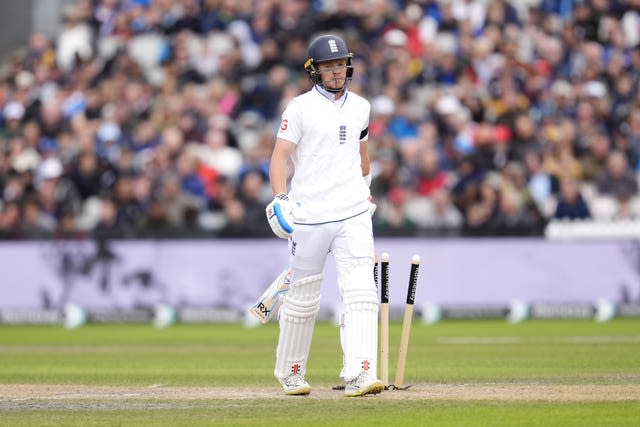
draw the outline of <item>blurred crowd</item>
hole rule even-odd
[[[280,115],[289,100],[311,87],[302,66],[310,38],[330,30],[343,36],[354,55],[355,74],[349,88],[371,100],[370,147],[373,175],[374,225],[378,235],[540,235],[548,221],[590,218],[607,221],[639,217],[638,174],[640,167],[640,1],[634,0],[166,0],[77,0],[60,11],[61,29],[55,36],[32,33],[28,45],[11,55],[0,70],[0,237],[7,239],[101,235],[116,237],[209,236],[271,236],[263,211],[272,196],[268,182],[268,164]]]

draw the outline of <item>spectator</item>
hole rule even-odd
[[[112,164],[116,164],[122,150],[121,143],[121,139],[122,135],[121,130],[118,124],[111,122],[107,122],[100,126],[97,132],[96,138],[95,151],[100,157],[102,159]]]
[[[627,198],[637,194],[638,190],[638,184],[635,175],[628,165],[627,159],[623,153],[619,151],[613,151],[607,160],[606,168],[598,178],[598,189],[600,193],[610,195],[616,197],[620,197]]]
[[[171,225],[181,229],[187,226],[186,219],[194,220],[186,217],[193,215],[193,211],[199,211],[202,207],[202,200],[196,196],[190,195],[181,191],[181,181],[180,177],[174,174],[167,174],[161,178],[159,190],[159,199],[163,206],[168,220]]]
[[[22,236],[20,232],[20,218],[21,216],[19,203],[15,201],[11,201],[3,204],[2,208],[0,211],[0,236],[7,239],[12,239],[21,238]]]
[[[465,156],[459,160],[456,170],[457,174],[457,181],[451,191],[454,204],[460,211],[465,216],[478,195],[480,186],[484,178],[484,171],[479,167],[477,159],[473,156]]]
[[[107,195],[103,195],[101,198],[100,213],[100,218],[98,222],[92,230],[94,236],[101,238],[124,238],[127,234],[127,226],[123,223],[122,218],[118,213],[117,205],[113,199]]]
[[[64,213],[68,212],[79,215],[81,206],[81,199],[73,183],[68,178],[63,175],[63,166],[57,158],[53,157],[42,162],[36,173],[36,187],[39,201],[45,213],[49,215],[56,223],[61,219]]]
[[[492,225],[497,235],[526,235],[534,232],[537,219],[527,205],[520,192],[513,191],[502,191],[500,197],[496,214]]]
[[[410,190],[402,186],[395,186],[384,199],[378,201],[374,219],[374,225],[379,229],[386,234],[395,235],[402,235],[408,232],[415,232],[417,225],[408,214],[407,207],[407,203],[412,199]]]
[[[374,199],[381,199],[387,197],[393,189],[403,184],[398,162],[398,157],[396,153],[390,150],[381,150],[373,161],[373,175],[371,187],[371,193]]]
[[[229,139],[227,133],[222,129],[210,128],[205,135],[204,145],[190,145],[189,149],[193,151],[196,156],[209,167],[229,177],[236,177],[242,165],[242,153],[236,148],[229,146]]]
[[[251,88],[245,91],[240,101],[239,109],[242,111],[252,111],[260,114],[262,118],[269,121],[280,115],[278,110],[281,98],[283,94],[284,88],[289,78],[289,71],[284,65],[275,65],[269,70],[265,80],[256,79]]]
[[[459,234],[464,219],[460,212],[457,210],[451,201],[449,193],[445,188],[433,191],[429,197],[414,197],[407,203],[406,210],[406,215],[409,221],[410,221],[420,228],[428,231],[432,234],[455,235]]]
[[[256,171],[246,173],[240,183],[238,199],[244,207],[243,229],[248,235],[261,236],[266,236],[270,235],[271,231],[265,218],[264,211],[264,207],[271,199],[272,195],[266,185],[263,175]]]
[[[162,237],[173,236],[177,231],[168,218],[165,206],[160,200],[153,198],[149,203],[148,212],[139,225],[142,234],[154,237]]]
[[[118,213],[118,221],[123,230],[130,233],[139,227],[139,224],[146,214],[143,204],[136,198],[134,186],[135,177],[128,175],[122,175],[116,179],[114,187],[113,195],[112,199]]]
[[[92,229],[87,214],[99,195],[128,185],[129,202],[116,205],[130,212],[131,199],[137,206],[134,216],[120,213],[121,221],[140,224],[138,231],[192,227],[193,232],[226,228],[226,235],[247,235],[243,228],[260,202],[244,195],[242,187],[267,169],[269,146],[279,114],[288,101],[309,87],[299,63],[311,34],[340,28],[358,55],[353,89],[372,99],[370,128],[373,180],[371,189],[379,209],[374,220],[378,233],[416,233],[454,216],[449,200],[462,217],[462,233],[490,235],[522,213],[555,217],[555,201],[566,205],[557,183],[568,174],[582,192],[590,215],[602,214],[592,203],[608,198],[618,201],[620,218],[633,216],[640,159],[640,116],[635,98],[640,78],[638,12],[625,3],[600,1],[542,2],[539,7],[519,7],[510,1],[394,2],[344,2],[188,0],[177,3],[158,1],[77,0],[68,2],[61,14],[60,31],[55,34],[33,33],[24,48],[8,56],[0,86],[0,191],[6,238],[20,238],[21,220],[13,225],[15,212],[28,212],[31,224],[44,214],[55,230]],[[618,152],[626,159],[625,172],[602,172],[605,164],[620,163]],[[513,181],[513,160],[527,167],[517,186]],[[536,218],[530,230],[520,230],[524,235],[540,228]]]
[[[8,138],[21,135],[23,130],[22,122],[25,112],[24,106],[20,103],[16,101],[11,101],[4,107],[2,116],[4,122],[3,137]]]
[[[22,210],[21,235],[26,238],[45,237],[51,234],[55,229],[57,224],[55,220],[45,213],[43,211],[37,199],[32,197],[24,199]]]
[[[226,221],[222,228],[220,229],[218,234],[223,237],[245,237],[249,235],[246,226],[246,212],[243,204],[237,199],[233,199],[226,202],[223,208],[226,219]]]
[[[592,183],[596,183],[598,179],[602,176],[606,169],[611,150],[610,149],[611,145],[609,139],[606,134],[599,132],[588,136],[587,137],[587,151],[580,157],[581,167],[583,174],[583,179],[588,182]]]
[[[481,236],[486,236],[495,233],[495,226],[498,220],[498,210],[500,198],[499,189],[498,191],[500,177],[495,174],[486,176],[478,185],[477,192],[465,212],[465,223],[466,233],[470,235]]]
[[[81,153],[77,159],[72,164],[72,171],[70,175],[70,179],[78,190],[79,196],[83,201],[92,196],[96,196],[102,192],[102,190],[107,190],[103,186],[101,179],[100,167],[98,158],[95,153],[86,151],[88,152]]]
[[[56,57],[58,66],[65,72],[70,72],[82,61],[89,61],[93,55],[93,39],[91,29],[83,19],[82,12],[78,5],[67,5],[63,11],[62,15],[64,27],[59,35],[56,43],[57,47]]]
[[[197,172],[198,170],[198,159],[189,152],[183,152],[178,158],[176,163],[178,175],[181,181],[181,192],[185,194],[189,195],[198,200],[204,205],[206,201],[206,189]]]
[[[590,211],[579,190],[579,184],[573,177],[567,176],[560,179],[560,191],[554,218],[559,219],[568,219],[572,220],[579,219],[587,219],[591,217]]]
[[[551,208],[550,204],[555,201],[554,190],[558,186],[555,178],[544,169],[542,161],[542,157],[538,151],[529,151],[525,156],[525,164],[527,176],[527,187],[530,194],[539,211],[547,218],[552,216]]]
[[[627,141],[629,156],[632,159],[636,159],[635,162],[630,165],[637,173],[640,169],[640,108],[635,107],[631,110],[621,127],[621,137]]]
[[[425,147],[418,155],[418,169],[415,174],[416,186],[417,194],[423,196],[431,196],[433,193],[446,187],[448,183],[448,177],[446,172],[440,169],[440,162],[436,150],[432,147]]]
[[[509,148],[509,159],[521,161],[525,161],[526,154],[540,148],[541,144],[536,135],[536,127],[534,119],[527,113],[519,113],[514,118],[513,123],[513,127],[510,131],[512,134],[511,144]]]

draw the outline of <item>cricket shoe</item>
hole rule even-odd
[[[345,388],[345,396],[350,397],[356,397],[371,394],[376,394],[381,393],[384,389],[384,384],[374,376],[363,370],[359,375],[352,380],[347,382]]]
[[[311,386],[307,383],[302,375],[298,374],[291,374],[285,378],[280,381],[286,395],[306,395],[310,394],[311,390]]]

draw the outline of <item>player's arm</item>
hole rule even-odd
[[[363,177],[364,177],[370,174],[370,160],[368,150],[368,141],[366,140],[361,142],[360,143],[360,149],[361,165],[362,173]]]
[[[275,235],[284,239],[288,239],[292,235],[295,228],[295,219],[304,220],[304,212],[293,201],[289,200],[287,193],[287,165],[289,157],[296,148],[295,144],[283,138],[277,138],[275,144],[270,163],[269,170],[270,181],[274,198],[267,206],[265,211],[268,222]]]
[[[274,195],[287,192],[287,164],[289,158],[296,148],[296,144],[282,138],[277,138],[275,144],[270,163],[269,172],[271,187]]]
[[[370,185],[371,180],[370,169],[370,161],[368,149],[368,128],[362,131],[360,141],[360,155],[361,163],[362,175],[366,182]]]
[[[370,168],[370,160],[368,150],[368,129],[365,129],[361,135],[360,150],[361,166],[362,174],[363,178],[369,187],[371,186],[371,180],[372,180]],[[377,207],[377,205],[371,201],[372,199],[370,195],[369,200],[370,204],[369,209],[369,214],[373,216]],[[362,139],[364,136],[364,140]]]

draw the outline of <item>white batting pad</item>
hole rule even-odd
[[[311,344],[314,327],[320,305],[322,275],[314,275],[297,281],[291,285],[282,305],[279,318],[280,330],[279,339],[276,354],[276,363],[274,374],[278,379],[285,379],[288,375],[296,373],[304,376],[306,372],[306,365]]]
[[[345,363],[341,375],[343,380],[348,381],[354,378],[362,371],[367,371],[371,373],[375,376],[377,371],[378,307],[377,303],[367,303],[363,302],[348,304],[345,307],[344,334],[343,350]]]
[[[343,325],[341,325],[341,340],[344,356],[344,364],[341,374],[341,378],[346,381],[353,379],[362,371],[367,371],[376,377],[377,367],[378,325],[378,301],[377,292],[373,278],[372,262],[362,260],[355,263],[347,270],[340,272],[339,277],[344,307]]]

